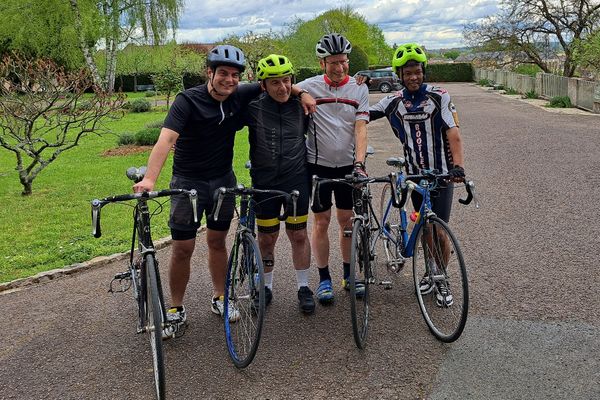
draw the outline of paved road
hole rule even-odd
[[[306,318],[298,312],[293,274],[285,241],[280,244],[275,280],[273,305],[269,309],[261,348],[253,364],[243,372],[235,369],[227,357],[220,319],[209,312],[209,281],[205,265],[205,245],[199,240],[187,304],[191,324],[184,338],[166,343],[168,393],[171,398],[285,399],[289,398],[476,399],[600,399],[600,302],[599,289],[600,231],[598,227],[600,196],[600,117],[557,114],[465,84],[447,84],[460,113],[467,158],[467,171],[477,182],[481,208],[455,206],[451,223],[462,243],[470,274],[471,312],[463,337],[453,344],[441,344],[430,335],[418,311],[407,271],[395,277],[393,290],[378,290],[373,297],[372,327],[367,350],[357,351],[352,338],[347,296],[338,289],[336,305],[329,308],[318,307],[315,315]],[[48,283],[0,296],[6,320],[0,346],[0,399],[152,399],[152,378],[147,341],[134,333],[134,305],[129,293],[114,296],[105,292],[111,276],[123,268],[120,262]],[[372,174],[386,173],[384,158],[397,154],[400,148],[383,120],[369,125],[370,144],[378,151],[367,167]],[[336,252],[331,261],[338,279],[341,273],[341,262]],[[166,261],[169,248],[160,251],[159,258]],[[316,270],[310,279],[313,286],[317,283]],[[82,218],[87,217],[87,209],[82,208]]]

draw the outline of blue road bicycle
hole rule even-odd
[[[397,168],[397,172],[392,172],[390,182],[384,186],[381,197],[381,221],[379,235],[383,241],[388,269],[395,272],[400,271],[408,259],[412,258],[415,291],[419,306],[428,328],[437,339],[444,342],[452,342],[458,339],[463,331],[467,320],[469,300],[467,270],[458,240],[447,224],[432,211],[431,198],[436,189],[449,184],[450,176],[426,170],[417,175],[405,175],[403,171],[407,161],[401,157],[387,159],[386,165]],[[474,198],[474,185],[472,181],[466,181],[464,185],[467,192],[467,199],[458,199],[461,204],[469,204]],[[418,192],[423,199],[419,208],[410,213],[412,192]]]

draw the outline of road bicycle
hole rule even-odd
[[[156,396],[159,400],[166,397],[164,357],[162,342],[163,329],[170,323],[176,336],[184,333],[177,329],[179,321],[167,321],[166,312],[155,249],[152,242],[150,219],[162,211],[162,204],[154,199],[179,195],[188,195],[193,211],[194,222],[198,222],[197,209],[197,194],[195,190],[171,189],[166,190],[127,194],[97,199],[91,201],[92,211],[92,235],[97,238],[101,237],[101,227],[100,223],[101,209],[109,203],[116,203],[127,204],[133,208],[133,230],[130,255],[127,271],[115,275],[110,284],[109,292],[123,292],[133,287],[133,296],[138,305],[137,328],[137,333],[147,333],[150,339]],[[139,168],[131,167],[126,172],[127,177],[136,183],[142,180],[146,170],[144,166]],[[156,201],[159,206],[151,213],[148,204],[150,200]],[[135,199],[135,205],[123,203]],[[120,285],[115,289],[116,281]]]
[[[447,224],[432,211],[431,199],[433,193],[451,180],[451,176],[437,173],[430,170],[423,170],[419,175],[406,175],[402,172],[407,162],[401,157],[387,159],[386,164],[396,168],[398,172],[393,172],[391,181],[382,190],[380,211],[381,219],[380,235],[383,241],[388,269],[395,272],[401,270],[407,260],[412,257],[415,292],[421,312],[429,329],[436,338],[444,342],[452,342],[458,339],[462,333],[467,320],[469,300],[467,270],[458,240]],[[407,212],[407,200],[412,198],[413,192],[419,193],[422,199],[419,209],[411,213]],[[467,180],[464,184],[467,194],[466,199],[458,199],[461,204],[470,204],[474,197],[474,183]],[[411,219],[415,220],[411,228],[409,224]]]
[[[208,218],[218,219],[223,200],[227,196],[235,196],[240,198],[240,205],[236,212],[238,216],[238,223],[229,257],[228,264],[224,298],[224,321],[227,346],[229,354],[235,366],[239,368],[246,368],[255,357],[260,341],[266,307],[265,298],[264,269],[261,254],[255,238],[255,208],[261,203],[254,200],[254,196],[258,194],[266,194],[272,197],[281,196],[285,198],[286,209],[283,214],[278,217],[280,221],[284,221],[290,214],[295,217],[297,200],[299,192],[295,190],[290,193],[274,190],[264,190],[239,186],[231,188],[221,187],[215,191],[214,208]],[[240,317],[238,321],[229,321],[231,312],[238,312]]]
[[[369,314],[370,286],[374,284],[389,285],[389,282],[379,280],[375,269],[375,246],[381,227],[372,205],[372,195],[370,189],[370,184],[377,183],[390,183],[390,176],[371,178],[353,174],[342,178],[332,179],[313,176],[313,186],[312,195],[313,203],[320,204],[319,195],[319,188],[320,184],[332,183],[345,184],[353,187],[353,211],[351,237],[351,249],[349,278],[351,319],[354,339],[358,348],[363,349],[366,345],[369,323]],[[364,286],[364,292],[357,289]],[[351,232],[343,232],[348,235]]]

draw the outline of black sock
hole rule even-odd
[[[343,275],[344,279],[347,279],[349,277],[350,273],[350,263],[345,263],[344,261],[343,266]]]
[[[331,275],[330,277],[329,269],[328,265],[322,268],[318,268],[320,280],[320,282],[322,282],[326,280],[331,280]]]

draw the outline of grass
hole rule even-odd
[[[90,203],[92,199],[131,192],[131,182],[125,176],[125,171],[128,167],[145,165],[150,151],[127,156],[107,157],[102,155],[105,150],[116,147],[118,134],[129,131],[134,132],[144,127],[146,123],[164,119],[166,111],[161,106],[161,110],[144,113],[128,113],[122,120],[109,122],[105,125],[111,133],[101,136],[88,136],[77,148],[67,151],[40,173],[33,183],[33,195],[26,197],[20,195],[22,189],[15,169],[15,159],[10,152],[0,148],[0,217],[3,226],[0,232],[0,283],[80,262],[99,256],[128,250],[132,233],[131,208],[120,205],[108,205],[102,210],[102,238],[95,239],[91,236]],[[247,131],[237,134],[234,168],[240,182],[249,183],[249,176],[243,165],[248,158]],[[154,239],[168,236],[168,201],[162,213],[153,218],[152,228]],[[157,188],[167,188],[171,175],[172,160],[170,156],[157,183]]]

